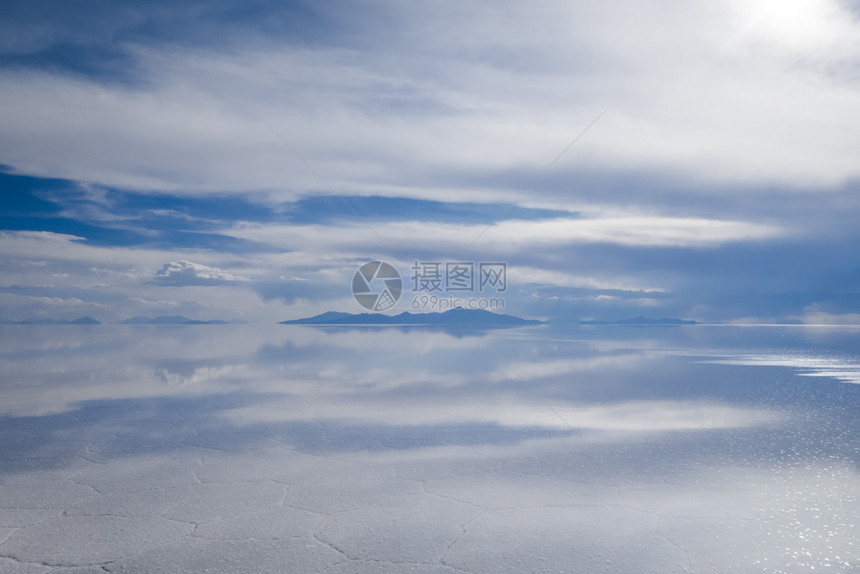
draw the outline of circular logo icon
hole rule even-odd
[[[352,292],[357,302],[365,309],[376,312],[384,311],[394,306],[400,298],[402,290],[402,280],[397,270],[388,263],[380,261],[372,261],[362,265],[354,274],[352,285]]]

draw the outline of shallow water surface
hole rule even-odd
[[[860,572],[860,502],[860,330],[853,328],[769,327],[536,327],[486,332],[436,329],[215,326],[12,326],[0,328],[0,572],[424,572],[428,573],[485,572]]]

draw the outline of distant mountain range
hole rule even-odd
[[[24,320],[10,322],[14,324],[45,325],[99,325],[101,322],[89,316],[85,316],[74,320],[63,320],[48,318],[31,318]]]
[[[525,319],[511,315],[501,314],[479,309],[465,309],[459,308],[440,313],[420,313],[416,314],[405,312],[392,316],[374,313],[367,313],[355,314],[339,312],[327,312],[313,317],[279,322],[281,324],[306,325],[386,325],[455,326],[498,327],[507,327],[533,325],[541,324],[541,321]]]
[[[229,322],[220,319],[204,321],[202,320],[195,320],[179,315],[173,316],[161,316],[154,318],[139,316],[134,317],[120,321],[120,324],[129,325],[190,325],[229,324]]]
[[[310,325],[386,325],[453,326],[508,327],[543,324],[542,321],[524,319],[517,316],[495,313],[486,310],[457,308],[441,313],[416,313],[404,312],[393,316],[375,313],[367,313],[355,314],[339,312],[327,312],[313,317],[284,321],[279,324]],[[633,318],[615,321],[582,320],[575,323],[581,325],[623,325],[642,326],[665,325],[695,325],[696,321],[673,318],[651,318],[641,316]],[[561,319],[548,321],[553,324],[572,323]]]
[[[543,324],[543,321],[525,319],[511,315],[496,313],[480,309],[465,309],[459,308],[444,312],[416,313],[404,312],[393,316],[376,313],[366,313],[356,314],[340,312],[327,312],[311,317],[280,322],[280,324],[307,325],[394,325],[500,328]],[[548,323],[558,325],[572,324],[587,325],[621,325],[642,326],[665,325],[696,325],[696,321],[673,318],[663,318],[657,319],[640,316],[635,318],[613,321],[585,320],[577,321],[563,318],[551,319]],[[227,321],[219,319],[209,320],[195,320],[180,315],[151,317],[141,316],[132,317],[119,322],[124,325],[219,325],[247,323],[241,320]],[[49,318],[31,318],[20,321],[7,321],[5,323],[33,325],[98,325],[102,323],[88,315],[74,320],[65,320]]]

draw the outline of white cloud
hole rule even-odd
[[[387,36],[351,21],[354,46],[307,49],[252,42],[231,51],[130,46],[143,81],[138,87],[110,85],[41,72],[3,71],[0,110],[0,156],[17,170],[115,186],[190,191],[263,188],[287,196],[325,187],[258,119],[259,113],[338,190],[348,192],[395,188],[410,196],[435,196],[441,186],[436,173],[486,174],[513,169],[535,175],[603,108],[610,111],[556,167],[663,170],[689,178],[748,184],[773,183],[794,186],[836,186],[860,174],[855,158],[860,142],[860,98],[856,74],[860,23],[834,0],[788,2],[727,0],[702,6],[667,0],[643,6],[631,0],[612,4],[545,2],[534,5],[502,4],[490,15],[482,4],[378,4],[396,31]],[[469,186],[454,185],[462,199],[471,198]]]
[[[633,246],[664,247],[710,247],[738,241],[759,241],[779,237],[785,233],[776,226],[751,222],[641,215],[637,216],[624,216],[530,221],[504,221],[491,226],[450,224],[435,222],[382,222],[373,224],[373,231],[362,225],[342,225],[335,234],[329,227],[317,225],[276,226],[259,224],[243,224],[227,231],[232,235],[285,248],[297,245],[313,245],[319,250],[329,252],[336,248],[348,253],[381,249],[386,244],[414,248],[433,246],[447,250],[481,249],[509,253],[553,245],[600,243]]]
[[[159,284],[176,286],[191,285],[221,285],[227,283],[248,282],[248,278],[223,271],[217,268],[182,260],[165,263],[155,274],[155,279]]]
[[[851,325],[856,326],[860,325],[860,313],[830,313],[821,308],[819,304],[813,304],[804,309],[802,315],[789,317],[791,319],[799,320],[806,324],[813,325]]]
[[[518,265],[508,270],[509,280],[519,285],[532,284],[530,283],[569,287],[602,290],[638,291],[649,293],[661,293],[666,291],[660,287],[638,285],[635,278],[614,277],[610,278],[600,278],[589,275],[578,275],[555,270],[532,267],[522,265]],[[606,294],[600,297],[611,297]]]
[[[488,232],[491,236],[491,241],[496,242],[503,238],[513,237],[517,241],[541,243],[607,243],[636,246],[648,246],[703,247],[737,241],[754,241],[773,238],[782,235],[782,231],[774,226],[750,222],[707,219],[651,216],[622,216],[593,219],[561,219],[529,223],[507,221],[496,224]]]
[[[103,321],[121,320],[134,315],[187,314],[192,318],[240,318],[269,320],[284,307],[263,302],[250,288],[253,278],[290,268],[273,264],[265,259],[246,258],[239,263],[244,266],[242,275],[222,269],[237,263],[232,256],[211,252],[96,246],[78,237],[47,232],[0,231],[0,258],[3,262],[3,286],[13,290],[0,300],[2,317],[22,319],[42,312],[35,304],[41,296],[53,302],[49,312],[60,318],[75,318],[86,312]],[[153,286],[154,281],[163,283],[163,287]],[[191,256],[201,262],[189,262]]]
[[[131,82],[104,82],[104,77],[62,74],[47,69],[3,68],[0,77],[0,159],[14,171],[74,179],[94,201],[105,187],[169,191],[178,195],[213,191],[258,191],[270,204],[329,189],[272,133],[260,117],[296,148],[338,193],[395,195],[448,201],[508,202],[580,211],[581,218],[499,222],[472,246],[474,252],[511,258],[567,246],[604,246],[710,248],[737,243],[811,236],[844,226],[820,222],[851,218],[824,201],[808,219],[802,207],[818,199],[779,203],[778,214],[770,213],[771,197],[783,198],[773,185],[820,193],[860,176],[855,150],[860,149],[860,22],[836,0],[718,0],[709,4],[657,0],[647,6],[633,0],[571,2],[543,0],[527,6],[516,2],[498,1],[490,11],[479,1],[416,4],[381,0],[361,9],[383,16],[390,25],[384,34],[376,27],[379,19],[355,18],[354,6],[340,3],[326,15],[350,33],[313,47],[258,38],[221,47],[159,44],[157,41],[112,46],[129,54]],[[348,291],[323,303],[294,288],[287,307],[250,287],[283,275],[307,278],[320,286],[345,285],[357,259],[405,257],[405,250],[466,254],[482,226],[433,223],[372,223],[387,244],[365,226],[237,224],[225,233],[258,240],[285,251],[277,254],[249,254],[242,262],[220,252],[97,247],[67,235],[30,232],[0,235],[5,285],[63,284],[124,298],[131,313],[144,309],[139,300],[217,311],[230,302],[257,316],[323,310],[330,305],[350,303]],[[623,262],[597,262],[583,249],[581,274],[563,262],[532,258],[518,281],[559,287],[659,291],[668,295],[684,286],[677,274],[664,268],[637,272]],[[640,174],[645,189],[618,189],[602,181],[597,189],[588,189],[588,178],[603,169],[615,174]],[[531,190],[526,185],[604,108],[608,112]],[[44,46],[18,34],[7,48],[20,52]],[[658,182],[670,182],[681,201],[663,204]],[[183,288],[154,296],[141,284],[154,281]],[[776,194],[736,202],[732,189]],[[150,216],[189,217],[188,214],[152,209]],[[46,267],[45,273],[24,269],[28,259]],[[714,193],[706,205],[697,203],[696,194]],[[110,204],[96,214],[103,223],[110,215]],[[598,294],[601,306],[612,294]],[[63,215],[82,215],[71,207]]]

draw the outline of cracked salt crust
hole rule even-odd
[[[599,571],[641,573],[755,571],[808,572],[813,568],[848,573],[860,567],[857,533],[860,479],[856,464],[855,386],[815,387],[815,392],[841,393],[842,403],[815,407],[798,402],[753,405],[758,410],[783,408],[790,416],[758,429],[751,418],[724,428],[663,430],[671,416],[648,433],[576,428],[553,434],[524,434],[511,439],[508,428],[481,428],[478,441],[465,423],[434,444],[435,432],[396,438],[397,427],[348,416],[373,401],[375,389],[352,405],[353,387],[344,389],[333,386],[343,418],[284,422],[285,428],[259,421],[238,429],[216,414],[249,395],[217,395],[222,402],[195,412],[196,400],[182,401],[152,416],[134,415],[133,402],[118,410],[109,402],[93,416],[84,404],[76,414],[44,419],[1,419],[9,445],[0,444],[0,572],[54,574],[233,572],[418,573],[428,574]],[[550,393],[592,383],[564,378],[537,388],[554,402]],[[408,401],[412,409],[434,410],[433,404],[407,394],[392,394],[385,404]],[[471,401],[497,388],[478,382],[478,392],[459,397]],[[666,355],[669,369],[682,369],[687,358]],[[264,386],[267,393],[277,388],[275,368]],[[428,352],[426,370],[444,360]],[[230,384],[219,380],[211,390],[221,392]],[[284,392],[273,405],[294,399]],[[296,356],[295,369],[306,368]],[[732,408],[723,396],[721,409]]]

